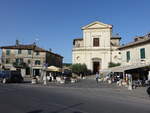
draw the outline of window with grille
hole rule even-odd
[[[99,38],[93,38],[93,45],[94,47],[98,47],[99,45]]]

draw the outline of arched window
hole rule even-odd
[[[41,64],[40,60],[36,60],[35,63],[35,65],[40,65]]]

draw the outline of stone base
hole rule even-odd
[[[32,79],[31,83],[33,84],[37,84],[37,79]]]

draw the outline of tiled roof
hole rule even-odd
[[[83,38],[75,38],[77,39],[73,39],[76,40],[83,40]]]
[[[32,50],[40,52],[48,52],[55,55],[63,58],[61,55],[54,53],[50,51],[44,50],[46,49],[41,48],[34,44],[25,45],[19,44],[19,45],[5,46],[0,47],[2,49],[15,49],[28,50]]]
[[[2,49],[22,49],[33,50],[34,49],[36,51],[42,52],[46,52],[46,50],[37,46],[34,44],[27,45],[23,45],[19,44],[19,45],[5,46],[0,47]]]
[[[122,46],[119,48],[117,49],[122,49],[134,46],[139,45],[141,44],[150,42],[150,38],[145,38],[143,39],[138,41],[132,42]]]

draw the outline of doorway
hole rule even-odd
[[[40,76],[40,70],[39,69],[35,69],[33,70],[34,74],[32,75],[36,76]]]
[[[93,73],[96,74],[96,72],[99,72],[100,66],[100,62],[93,62]]]
[[[30,75],[31,74],[30,71],[31,70],[28,66],[26,69],[26,75]]]

